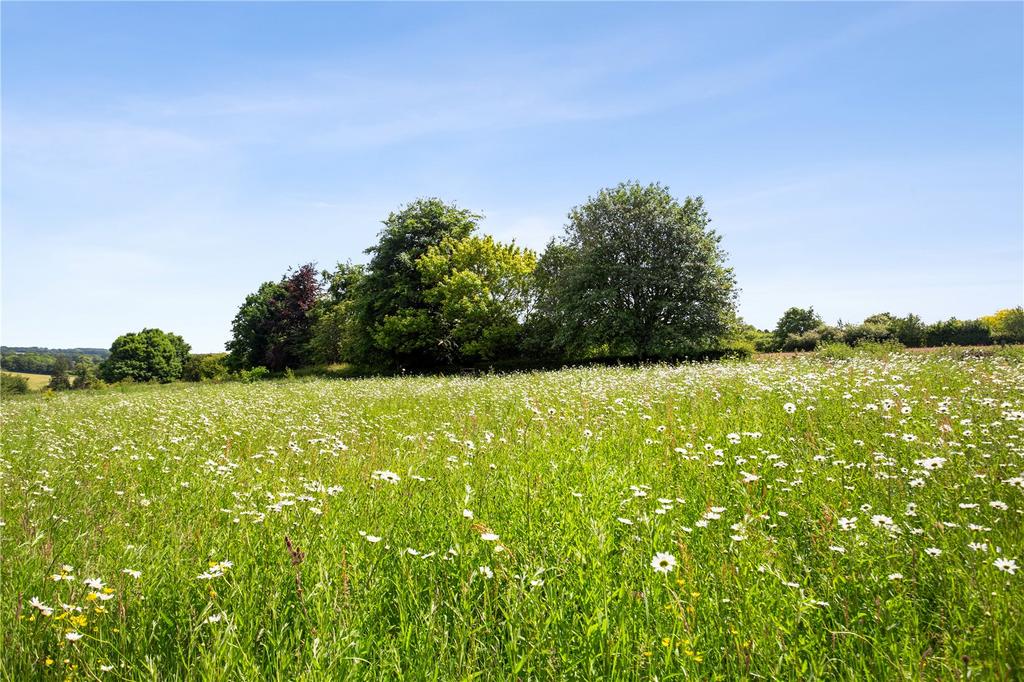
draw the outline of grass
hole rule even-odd
[[[50,375],[11,371],[4,369],[3,373],[25,378],[28,382],[28,390],[35,391],[45,388],[49,383],[51,379]]]
[[[479,377],[337,380],[310,378],[242,384],[147,387],[131,392],[78,393],[4,402],[0,604],[2,679],[659,679],[811,678],[880,679],[1020,678],[1024,658],[1024,575],[1006,571],[1022,558],[1024,367],[1018,358],[896,354],[834,361],[810,356],[763,362],[571,370]],[[657,553],[671,554],[663,574],[651,566]]]

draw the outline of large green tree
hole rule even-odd
[[[415,262],[423,280],[425,301],[432,305],[433,328],[438,335],[433,341],[435,347],[444,351],[449,361],[455,363],[469,363],[485,360],[494,360],[514,354],[522,318],[527,314],[530,297],[530,277],[536,266],[536,254],[513,244],[501,244],[489,236],[468,236],[461,239],[445,238],[440,244],[431,247]]]
[[[642,358],[665,357],[716,347],[726,335],[734,315],[735,285],[732,270],[725,265],[725,254],[719,247],[720,237],[709,227],[710,218],[700,197],[677,201],[663,185],[626,182],[597,194],[571,211],[564,236],[548,248],[552,255],[541,258],[545,281],[539,292],[538,309],[549,318],[548,325],[555,333],[550,345],[565,348],[573,355],[601,354]]]
[[[112,382],[124,380],[169,382],[180,379],[183,365],[189,354],[191,348],[180,336],[157,329],[144,329],[140,332],[124,334],[116,339],[110,348],[110,356],[102,363],[100,373],[105,381]]]
[[[375,366],[431,366],[445,364],[449,359],[448,350],[436,344],[442,332],[437,326],[439,320],[431,313],[433,306],[424,296],[426,288],[416,262],[433,246],[438,246],[447,238],[458,240],[467,237],[475,230],[480,216],[436,198],[418,199],[390,215],[385,221],[377,244],[367,250],[371,260],[353,298],[355,307],[351,356],[357,363]]]

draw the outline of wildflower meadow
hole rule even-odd
[[[808,355],[751,362],[585,368],[501,375],[340,379],[305,378],[243,383],[147,386],[6,400],[3,405],[0,613],[2,679],[390,680],[617,679],[1016,679],[1024,666],[1024,364],[1011,354],[896,354],[830,359]]]

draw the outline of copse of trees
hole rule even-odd
[[[232,338],[227,345],[228,355],[227,364],[235,369],[263,366],[273,371],[310,364],[309,345],[313,335],[313,326],[320,308],[323,290],[320,274],[310,262],[286,273],[279,282],[264,282],[257,291],[247,297],[232,323]]]
[[[234,370],[261,366],[274,371],[317,363],[347,362],[369,369],[460,367],[507,361],[588,359],[593,357],[666,358],[722,347],[734,324],[735,284],[701,198],[674,199],[666,187],[629,182],[603,191],[571,211],[563,238],[553,241],[540,258],[533,251],[477,233],[482,216],[436,198],[418,199],[387,216],[366,265],[341,264],[316,276],[312,263],[288,272],[280,282],[266,282],[246,299],[235,318],[228,360]]]

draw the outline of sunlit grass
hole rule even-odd
[[[11,401],[3,405],[2,668],[4,678],[385,679],[814,678],[1015,678],[1024,660],[1022,574],[1009,572],[1021,559],[1023,368],[1016,359],[899,355],[831,362],[803,357],[763,363],[617,369],[600,368],[478,378],[312,379],[244,384],[177,386]]]

